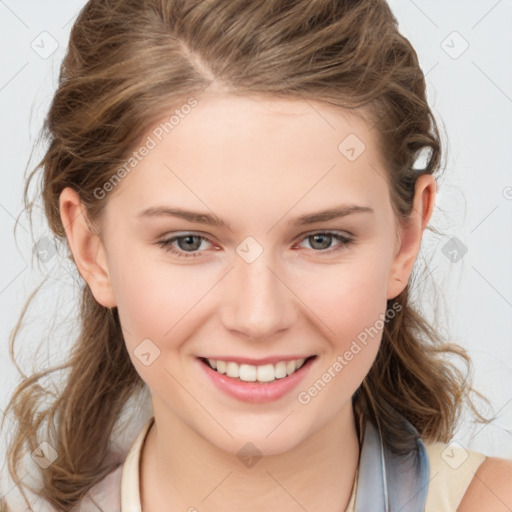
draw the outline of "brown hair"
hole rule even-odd
[[[399,33],[397,22],[385,0],[279,0],[247,2],[228,0],[90,0],[80,13],[71,31],[68,48],[60,70],[59,83],[42,130],[48,146],[44,157],[28,176],[24,196],[29,213],[34,203],[28,201],[28,186],[38,170],[42,170],[42,196],[46,218],[59,244],[67,240],[59,213],[59,195],[66,186],[78,191],[93,227],[107,201],[98,199],[94,192],[110,178],[162,114],[162,105],[179,105],[210,87],[237,95],[264,94],[280,97],[325,101],[363,116],[376,131],[387,169],[392,203],[397,218],[407,220],[411,211],[416,177],[441,171],[441,143],[437,125],[426,99],[425,80],[412,45]],[[6,408],[19,425],[8,450],[9,470],[17,483],[22,449],[34,450],[44,437],[58,453],[58,458],[42,472],[42,490],[31,489],[60,510],[70,511],[86,492],[120,464],[107,456],[112,432],[128,399],[145,386],[127,354],[116,308],[111,312],[95,300],[87,284],[81,281],[80,332],[66,362],[59,367],[46,369],[22,380]],[[385,441],[396,451],[404,450],[404,431],[399,431],[390,408],[397,410],[413,424],[425,441],[449,441],[465,402],[482,419],[470,399],[469,371],[465,374],[445,356],[456,356],[470,369],[470,358],[460,346],[447,344],[411,303],[410,284],[391,302],[401,304],[398,313],[385,324],[381,348],[372,368],[354,398],[354,408],[380,425]],[[56,396],[39,385],[39,381],[56,370],[67,370],[65,384]],[[14,361],[14,344],[30,301],[30,297],[10,338],[10,353]],[[412,168],[421,152],[427,151],[426,166],[419,171]],[[51,398],[47,408],[39,408],[41,398]],[[47,432],[38,433],[44,423]]]

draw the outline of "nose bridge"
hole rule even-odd
[[[241,256],[236,256],[234,268],[228,285],[226,307],[224,321],[226,328],[238,331],[253,339],[259,339],[266,338],[290,324],[293,306],[290,300],[290,293],[279,277],[279,271],[272,257],[271,251],[263,251],[254,259],[246,258],[243,252]],[[245,249],[243,242],[237,251]],[[249,251],[254,251],[254,246],[249,246]]]

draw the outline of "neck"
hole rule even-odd
[[[236,454],[228,453],[213,445],[175,417],[164,414],[158,415],[154,407],[155,420],[143,447],[140,466],[140,489],[142,510],[190,510],[235,512],[240,510],[255,512],[270,508],[284,512],[302,509],[338,512],[346,510],[352,493],[359,457],[359,446],[352,407],[349,401],[332,420],[292,449],[275,455],[265,455],[254,464],[245,466]]]

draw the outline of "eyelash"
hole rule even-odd
[[[176,249],[172,244],[174,242],[180,239],[192,236],[197,237],[202,241],[209,241],[206,237],[193,233],[187,233],[182,235],[174,236],[168,239],[157,242],[156,244],[162,247],[165,251],[173,254],[180,258],[183,257],[187,258],[199,256],[203,251],[188,252]],[[328,231],[316,231],[305,235],[301,240],[302,241],[316,235],[325,235],[330,236],[342,243],[334,249],[316,250],[312,251],[322,254],[330,254],[344,249],[354,242],[354,239],[345,235],[342,235],[336,232]]]

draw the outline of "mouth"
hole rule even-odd
[[[317,354],[304,358],[278,361],[275,363],[270,363],[258,365],[254,365],[229,361],[200,357],[198,359],[212,370],[233,380],[241,382],[270,383],[281,379],[285,379],[296,372],[311,360],[316,358]]]

